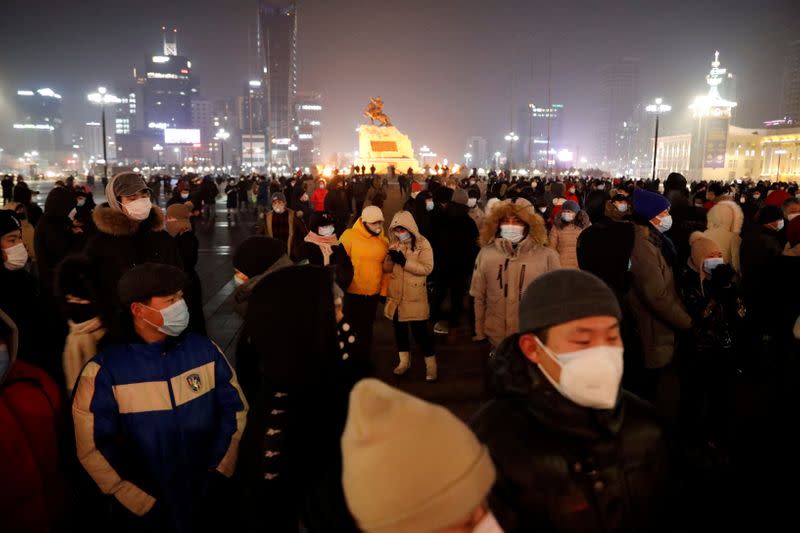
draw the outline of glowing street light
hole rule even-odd
[[[519,136],[512,131],[504,137],[509,143],[508,159],[507,164],[510,168],[513,166],[512,163],[513,143],[518,140],[519,140]]]
[[[157,166],[160,166],[160,157],[161,153],[164,149],[162,145],[158,144],[155,144],[152,149],[155,153],[156,151],[157,162]]]
[[[499,168],[499,159],[502,154],[500,154],[502,153],[498,151],[494,153],[495,163],[495,168]]]
[[[216,134],[215,139],[219,140],[220,144],[221,156],[221,166],[224,170],[225,165],[224,150],[224,141],[228,139],[231,135],[224,128],[220,128]]]
[[[104,178],[108,179],[107,150],[106,123],[105,112],[105,106],[109,104],[118,104],[121,100],[117,97],[108,93],[106,88],[102,86],[97,88],[97,92],[88,94],[87,97],[90,102],[101,106],[101,120],[102,126],[103,148],[104,172]]]
[[[653,162],[653,168],[652,179],[655,180],[656,176],[657,147],[658,143],[659,119],[661,114],[671,111],[671,106],[663,103],[663,98],[656,98],[653,104],[646,106],[646,111],[650,113],[654,113],[656,117],[655,124],[654,149]]]
[[[473,155],[472,157],[472,154],[468,152],[464,154],[465,162],[466,160],[466,164],[469,168]]]
[[[778,155],[777,170],[776,181],[780,181],[780,171],[781,157],[789,152],[786,151],[788,150],[782,149],[778,149],[774,151],[774,154]]]

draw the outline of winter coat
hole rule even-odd
[[[314,191],[312,195],[310,200],[312,205],[315,212],[321,212],[325,211],[325,204],[326,198],[329,192],[326,188],[322,186],[318,186]]]
[[[334,188],[327,195],[324,201],[324,210],[332,213],[335,219],[346,222],[351,213],[350,203],[345,190],[343,189]]]
[[[11,335],[6,340],[10,358],[10,363],[6,371],[0,371],[0,458],[0,513],[3,531],[14,532],[21,531],[40,532],[59,530],[65,507],[64,474],[59,459],[59,445],[64,442],[65,435],[61,435],[63,409],[62,398],[57,385],[46,373],[38,368],[17,359],[16,327],[5,313],[0,312],[0,318],[11,330]]]
[[[245,426],[248,408],[233,370],[218,347],[207,338],[190,333],[166,341],[147,344],[142,341],[110,345],[84,367],[75,389],[72,408],[78,456],[83,466],[104,493],[113,495],[119,503],[136,516],[150,515],[155,505],[156,517],[144,517],[153,530],[196,531],[208,501],[210,486],[219,475],[230,477],[235,469],[239,442]]]
[[[493,345],[497,346],[503,338],[518,332],[518,307],[524,291],[531,282],[544,273],[561,268],[558,254],[547,245],[544,221],[525,204],[508,200],[496,205],[486,220],[481,232],[481,249],[476,260],[469,294],[475,298],[475,335],[489,338]],[[516,246],[497,235],[500,220],[512,213],[529,225],[529,232],[525,239]]]
[[[199,242],[193,231],[189,230],[181,232],[173,238],[185,272],[189,281],[183,290],[185,299],[190,313],[190,318],[188,330],[200,335],[206,335],[206,327],[203,307],[202,284],[196,269],[199,253]]]
[[[334,271],[333,280],[344,290],[349,287],[353,280],[354,272],[353,266],[350,258],[341,244],[332,245],[332,253],[329,260],[328,268]],[[324,266],[323,256],[319,246],[311,242],[304,241],[297,251],[297,262],[308,261],[309,265]]]
[[[559,253],[561,268],[578,268],[578,262],[576,248],[579,235],[585,229],[591,225],[588,215],[583,209],[576,216],[573,223],[567,223],[560,216],[556,219],[553,226],[550,231],[549,236],[550,246]]]
[[[359,177],[354,179],[352,187],[353,192],[353,196],[356,202],[362,202],[362,203],[366,200],[368,189],[368,183],[364,177]]]
[[[47,353],[42,351],[41,347],[48,336],[43,334],[40,320],[44,306],[42,298],[39,292],[39,285],[33,275],[25,268],[14,270],[9,270],[0,262],[0,310],[6,313],[15,324],[19,334],[20,353],[23,360],[36,366],[49,368],[54,365],[58,367],[58,361],[52,360],[57,357],[57,353]]]
[[[435,275],[437,280],[453,276],[468,277],[479,250],[477,243],[478,237],[478,229],[469,215],[469,208],[465,205],[450,201],[444,209],[436,209],[431,218],[430,231],[431,235],[430,242],[433,249],[436,262]]]
[[[58,263],[70,253],[76,251],[75,246],[77,241],[72,231],[72,222],[68,215],[75,206],[75,200],[73,194],[65,188],[56,188],[51,191],[46,200],[44,214],[35,230],[34,237],[34,244],[38,261],[38,270],[43,294],[50,299],[53,295],[54,272]]]
[[[672,228],[664,234],[675,244],[677,255],[675,265],[684,265],[692,253],[689,243],[689,236],[695,231],[704,231],[706,227],[706,211],[702,208],[689,205],[687,196],[679,190],[671,190],[666,195],[671,204],[670,211],[673,221]]]
[[[654,369],[664,367],[672,361],[675,348],[675,330],[688,330],[691,325],[691,319],[682,306],[676,288],[672,269],[661,252],[656,236],[650,234],[654,229],[638,225],[631,257],[632,290],[627,294],[627,300],[637,321],[637,326],[642,345],[645,368]]]
[[[470,217],[475,223],[475,224],[479,231],[486,216],[482,208],[477,205],[471,208],[470,208],[468,213]]]
[[[740,255],[741,240],[740,235],[744,222],[744,215],[740,206],[733,201],[719,201],[707,212],[707,221],[708,229],[702,233],[703,236],[715,242],[719,248],[726,264],[731,264],[736,272],[741,272]]]
[[[397,250],[403,253],[406,259],[405,265],[395,264],[388,254],[384,260],[383,271],[390,274],[386,304],[384,311],[385,317],[392,320],[397,312],[399,322],[427,320],[430,315],[426,283],[427,277],[434,269],[434,254],[429,242],[421,235],[411,214],[406,211],[400,211],[394,216],[390,226],[390,250]],[[403,227],[411,233],[412,239],[401,243],[393,233],[395,227]]]
[[[285,209],[288,214],[288,234],[284,239],[284,236],[276,235],[273,230],[273,222],[274,212],[270,210],[264,214],[264,230],[266,236],[280,240],[287,243],[287,253],[294,259],[297,250],[302,244],[307,232],[306,226],[293,210]]]
[[[384,189],[384,179],[378,176],[373,176],[371,185],[367,192],[366,201],[366,205],[375,205],[382,206],[381,202],[377,201],[378,198],[386,199],[386,193]]]
[[[235,184],[230,183],[225,187],[224,191],[226,195],[226,209],[235,209],[238,207],[238,203],[239,187]]]
[[[742,237],[740,252],[741,271],[744,295],[755,316],[759,315],[762,309],[766,309],[769,297],[764,290],[768,276],[772,273],[776,260],[783,252],[778,233],[771,229],[761,226],[757,226]]]
[[[93,219],[99,231],[87,243],[85,253],[90,262],[91,275],[98,285],[99,305],[103,322],[106,327],[110,326],[120,308],[117,292],[117,284],[122,275],[135,266],[147,262],[162,263],[182,268],[181,260],[174,242],[170,235],[164,229],[164,216],[162,210],[156,206],[152,207],[149,218],[141,222],[132,221],[120,211],[114,211],[107,203],[97,207],[93,213]]]
[[[387,253],[389,245],[388,241],[383,232],[377,236],[368,232],[360,218],[358,218],[351,228],[345,231],[339,241],[351,259],[354,270],[354,275],[352,283],[345,291],[353,294],[369,296],[380,294],[383,272],[383,263]]]
[[[496,397],[481,408],[470,424],[480,440],[487,446],[497,470],[497,480],[488,498],[489,506],[505,532],[559,532],[652,531],[669,530],[668,513],[675,512],[664,435],[651,406],[622,390],[616,406],[610,410],[596,410],[577,405],[560,394],[542,374],[538,367],[527,360],[518,348],[518,336],[514,335],[502,343],[491,362]]]

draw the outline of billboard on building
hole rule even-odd
[[[189,145],[200,144],[201,140],[200,133],[200,129],[164,128],[164,143],[172,145]]]
[[[728,118],[707,118],[706,142],[705,145],[703,166],[706,168],[724,168],[725,163],[728,129]]]

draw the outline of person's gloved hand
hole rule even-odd
[[[397,250],[389,250],[389,254],[393,262],[404,268],[406,261],[405,255],[401,251]]]

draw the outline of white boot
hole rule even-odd
[[[436,356],[425,357],[426,373],[426,382],[433,382],[437,381],[438,377],[438,370]]]
[[[400,361],[398,365],[394,370],[394,374],[399,376],[406,373],[410,366],[410,356],[409,352],[399,352],[399,359]]]

